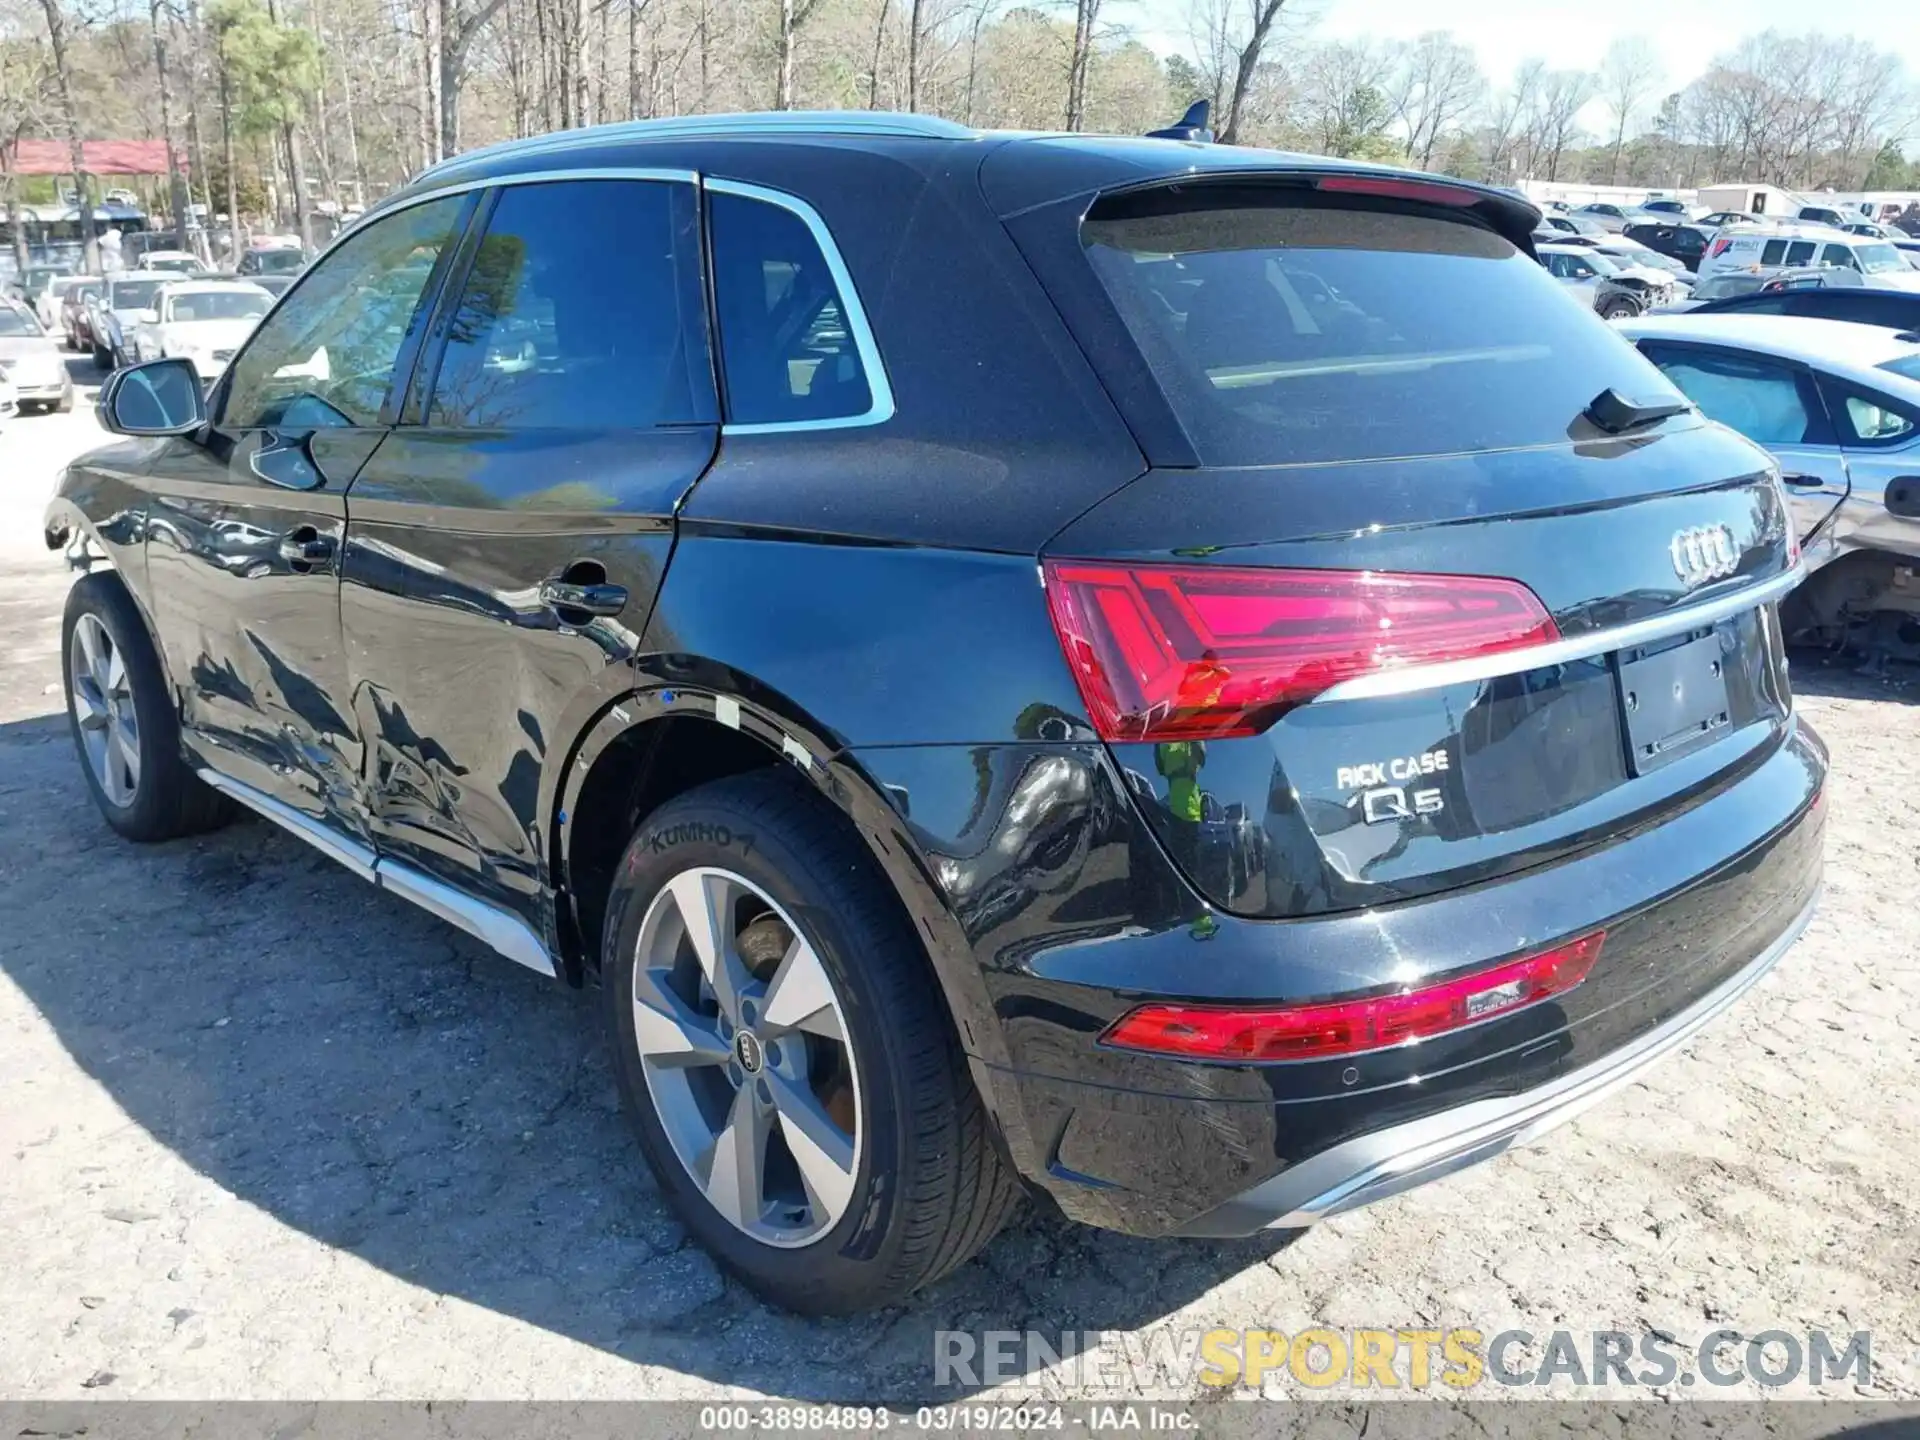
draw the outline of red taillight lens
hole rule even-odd
[[[1555,625],[1531,590],[1511,580],[1482,577],[1204,566],[1122,565],[1090,561],[1048,560],[1043,569],[1052,617],[1095,729],[1108,740],[1170,740],[1257,734],[1288,708],[1352,677],[1395,666],[1458,659],[1557,639]]]
[[[1276,1009],[1238,1009],[1156,1004],[1139,1007],[1113,1024],[1101,1039],[1108,1045],[1178,1057],[1248,1061],[1309,1060],[1349,1055],[1430,1037],[1529,1006],[1574,988],[1585,979],[1600,954],[1605,932],[1596,932],[1548,951],[1430,987],[1372,999]]]

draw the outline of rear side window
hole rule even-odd
[[[1648,344],[1642,346],[1668,377],[1703,413],[1761,445],[1834,444],[1834,440],[1822,400],[1807,372],[1766,360],[1691,347]]]
[[[1787,242],[1783,239],[1777,239],[1766,242],[1761,254],[1761,264],[1769,266],[1779,265],[1783,262],[1787,248]]]
[[[1187,192],[1154,191],[1098,205],[1081,229],[1085,252],[1206,465],[1252,465],[1420,455],[1564,442],[1593,397],[1610,386],[1637,397],[1669,395],[1654,369],[1512,244],[1474,223],[1398,208],[1366,208],[1238,187],[1209,204]]]
[[[589,180],[505,186],[447,322],[445,346],[427,415],[428,425],[488,429],[634,429],[713,421],[715,417],[699,283],[697,211],[691,185],[641,180]]]
[[[784,201],[728,191],[715,181],[707,191],[713,280],[726,400],[726,420],[730,426],[825,427],[879,422],[890,412],[882,375],[868,373],[879,364],[844,270],[830,261],[808,218]]]

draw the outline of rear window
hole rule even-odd
[[[1241,189],[1211,205],[1157,191],[1097,206],[1081,231],[1090,260],[1206,464],[1249,465],[1413,456],[1565,442],[1584,407],[1609,386],[1636,398],[1678,398],[1653,368],[1513,245],[1478,225],[1404,209],[1370,208],[1292,197],[1282,205]]]

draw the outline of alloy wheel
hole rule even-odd
[[[675,1155],[715,1209],[739,1230],[766,1244],[790,1248],[807,1245],[832,1231],[852,1201],[862,1150],[860,1087],[846,1017],[818,953],[782,908],[753,883],[730,871],[704,867],[681,871],[661,889],[642,920],[634,960],[634,1030],[649,1093]]]
[[[104,624],[93,614],[82,614],[74,624],[69,658],[72,704],[87,761],[106,798],[118,808],[130,807],[137,793],[141,771],[139,723],[129,676],[121,651]]]

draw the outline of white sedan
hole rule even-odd
[[[260,287],[240,281],[173,281],[161,287],[153,303],[154,321],[141,327],[137,341],[137,359],[145,361],[168,356],[191,360],[204,383],[219,377],[229,360],[274,303],[274,297]]]

